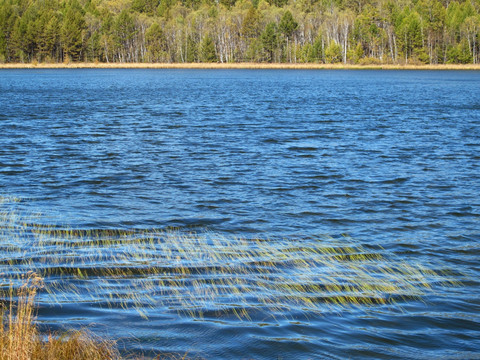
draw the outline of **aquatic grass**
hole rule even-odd
[[[427,264],[420,265],[400,259],[379,246],[365,246],[347,237],[335,239],[326,236],[284,239],[256,239],[232,238],[213,233],[188,233],[172,230],[71,229],[41,224],[10,209],[0,214],[0,233],[2,252],[0,259],[0,271],[8,282],[19,285],[22,274],[33,271],[45,280],[41,300],[49,303],[84,302],[121,309],[135,308],[142,317],[148,317],[149,310],[153,308],[176,312],[184,316],[195,318],[219,317],[226,316],[248,321],[254,316],[275,318],[292,314],[317,315],[332,311],[340,313],[355,308],[366,310],[372,307],[385,306],[401,311],[403,304],[412,301],[420,301],[440,287],[457,285],[443,269]]]

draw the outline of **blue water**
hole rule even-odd
[[[41,213],[37,224],[86,230],[147,231],[174,227],[182,233],[206,231],[228,237],[271,239],[308,239],[325,235],[337,239],[347,236],[363,246],[375,246],[407,263],[434,264],[435,269],[451,270],[462,284],[455,287],[438,287],[438,292],[418,301],[405,302],[402,313],[380,307],[304,316],[300,319],[283,318],[272,321],[225,319],[194,319],[158,310],[145,320],[133,312],[100,308],[91,303],[71,303],[39,311],[39,319],[45,326],[90,325],[102,334],[123,339],[126,350],[152,352],[163,351],[194,354],[208,358],[300,359],[317,358],[480,358],[480,72],[446,71],[367,71],[185,70],[1,70],[0,75],[0,194],[23,199],[15,207],[25,213]]]

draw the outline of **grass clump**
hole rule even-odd
[[[35,298],[39,289],[43,287],[43,280],[34,273],[28,273],[23,284],[15,291],[13,287],[9,287],[10,297],[8,304],[5,300],[0,311],[0,360],[110,360],[119,359],[119,355],[114,342],[99,339],[85,331],[71,331],[67,333],[42,335],[39,331],[34,321],[35,316]]]

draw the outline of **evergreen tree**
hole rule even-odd
[[[250,40],[257,37],[259,33],[260,26],[259,21],[259,16],[258,12],[256,8],[252,6],[249,9],[243,21],[241,30],[242,36],[246,39]]]
[[[198,54],[197,45],[191,35],[187,36],[186,56],[186,62],[192,63],[197,61],[198,59]]]
[[[293,36],[294,31],[298,28],[298,24],[293,17],[292,13],[287,10],[282,17],[278,27],[279,31],[283,36],[286,41],[286,54],[284,55],[288,62],[292,62],[292,53],[290,45],[290,42]]]
[[[266,53],[266,59],[269,63],[274,61],[274,54],[277,48],[278,35],[277,34],[277,25],[271,21],[266,27],[264,31],[261,36],[261,40],[263,45],[264,50]]]
[[[11,4],[5,1],[6,2],[0,3],[0,62],[8,62],[13,60],[13,43],[12,34],[14,29],[14,25],[16,21],[16,16],[13,8]]]
[[[83,11],[80,5],[76,0],[73,0],[66,4],[65,13],[61,30],[61,41],[65,55],[70,59],[74,61],[79,61],[81,58],[83,47],[83,33],[85,29],[85,21]]]
[[[291,39],[293,35],[293,32],[298,28],[298,24],[293,17],[292,13],[291,12],[287,10],[282,17],[279,26],[279,30],[287,39]]]
[[[149,58],[148,61],[153,62],[158,62],[165,61],[168,55],[167,52],[166,39],[164,35],[163,31],[161,27],[158,23],[155,23],[150,26],[146,32],[145,37],[146,46]]]
[[[42,18],[42,24],[41,29],[43,29],[38,40],[38,46],[39,56],[41,60],[50,60],[48,61],[59,60],[56,56],[56,51],[59,46],[59,40],[60,36],[59,31],[59,21],[54,12],[52,11],[50,12],[46,12]]]
[[[201,58],[203,62],[215,62],[217,61],[217,57],[215,49],[215,45],[212,39],[209,35],[206,35],[203,39],[201,45]]]

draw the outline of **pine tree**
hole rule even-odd
[[[79,61],[81,58],[83,47],[83,33],[85,29],[85,21],[83,11],[79,3],[75,0],[74,0],[66,5],[66,9],[61,30],[61,40],[65,54],[73,61]]]
[[[274,61],[274,54],[277,47],[278,36],[277,33],[277,25],[271,21],[266,27],[264,31],[261,36],[262,44],[267,56],[266,59],[269,63]]]
[[[201,57],[203,62],[216,62],[217,60],[217,56],[215,50],[215,45],[212,39],[209,35],[206,35],[203,40],[201,44]]]
[[[148,56],[150,62],[158,62],[163,61],[167,58],[167,54],[166,39],[164,35],[163,31],[161,27],[158,23],[153,23],[148,29],[145,34],[145,40]]]

